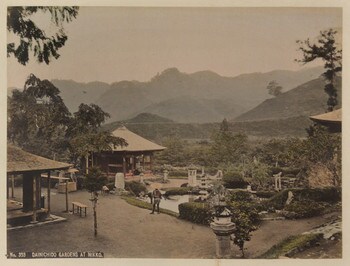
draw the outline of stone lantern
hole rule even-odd
[[[235,230],[235,224],[231,220],[232,213],[227,207],[225,199],[225,195],[226,191],[223,187],[219,187],[218,192],[212,199],[215,214],[213,222],[210,223],[210,226],[216,236],[216,256],[219,258],[232,258],[232,242],[230,236]]]

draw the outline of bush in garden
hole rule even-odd
[[[192,202],[185,202],[187,203],[183,203],[178,206],[179,210],[179,218],[198,224],[209,225],[212,219],[212,214],[208,204],[204,203]]]
[[[288,197],[288,192],[292,190],[294,197],[293,201],[301,201],[305,200],[318,202],[322,202],[335,203],[341,201],[341,189],[334,187],[327,188],[320,188],[312,189],[308,188],[302,189],[292,189],[284,190],[278,193],[267,201],[268,206],[278,209],[283,209],[286,201]]]
[[[231,201],[235,201],[238,202],[243,201],[250,202],[252,201],[252,197],[250,192],[246,191],[238,190],[237,191],[233,191],[231,194]]]
[[[133,195],[137,196],[142,192],[146,193],[147,191],[146,186],[143,184],[139,182],[135,181],[130,181],[132,182],[125,182],[125,190],[130,191]]]
[[[167,196],[176,195],[184,195],[189,194],[192,190],[192,188],[190,187],[178,187],[174,188],[167,188],[165,194],[164,194],[167,198]]]
[[[234,201],[229,204],[232,214],[232,222],[235,223],[234,239],[233,240],[234,244],[238,246],[242,253],[242,257],[244,257],[244,246],[245,242],[251,240],[251,232],[256,230],[260,223],[260,218],[257,210],[254,204],[243,200],[244,201]]]
[[[236,172],[229,172],[231,173],[226,173],[223,178],[223,185],[227,188],[232,188],[230,189],[237,188],[246,188],[249,183],[243,179],[243,178],[240,173]]]
[[[293,202],[285,207],[284,210],[288,212],[285,212],[286,219],[287,218],[297,219],[300,218],[307,218],[317,216],[322,214],[329,205],[328,203],[312,201],[308,200],[303,200],[301,201],[297,201]]]
[[[115,184],[116,183],[112,182],[107,184],[106,185],[110,191],[115,189]]]
[[[186,170],[172,170],[169,172],[169,176],[172,177],[179,177],[188,176],[188,171]]]
[[[327,187],[329,188],[324,188],[306,189],[302,189],[293,191],[293,194],[295,194],[295,198],[299,200],[306,199],[316,201],[321,201],[333,203],[341,201],[341,188],[337,187]]]

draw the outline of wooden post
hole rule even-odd
[[[132,160],[131,165],[131,169],[134,174],[135,167],[134,163],[135,165],[135,159],[134,155],[131,155],[131,162]]]
[[[37,205],[36,207],[37,201],[36,203],[37,195],[37,191],[36,184],[37,178],[36,174],[34,174],[33,179],[33,214],[31,223],[37,223]]]
[[[88,174],[88,169],[89,165],[88,161],[89,157],[88,155],[84,156],[86,157],[86,174]]]
[[[15,186],[14,182],[15,183],[14,179],[14,175],[11,175],[11,197],[14,198],[15,198],[14,193],[14,184]]]
[[[152,158],[153,158],[152,154],[148,155],[150,156],[150,170],[152,173],[152,167],[153,169],[152,164]]]
[[[280,175],[278,179],[279,183],[279,191],[283,190],[282,189],[281,182],[281,177]]]
[[[124,178],[126,175],[126,159],[124,155],[123,156],[123,168]]]
[[[69,209],[68,204],[68,180],[66,180],[66,211],[68,214],[68,207]]]
[[[50,183],[51,179],[51,171],[48,172],[47,186],[48,184],[47,191],[47,200],[48,208],[47,206],[48,214],[49,216],[50,214],[50,209],[51,211],[50,204],[50,191],[51,181]]]
[[[39,211],[42,207],[41,204],[41,175],[39,172],[37,179],[37,196],[39,208]]]

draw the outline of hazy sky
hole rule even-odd
[[[298,70],[301,66],[293,61],[301,56],[295,40],[317,37],[319,31],[329,28],[342,28],[342,12],[340,8],[197,8],[93,7],[82,7],[76,20],[65,26],[68,37],[66,44],[59,52],[62,56],[48,65],[36,63],[34,59],[26,66],[22,66],[13,58],[8,58],[8,86],[22,87],[27,76],[32,73],[43,79],[72,79],[79,82],[102,81],[109,83],[122,80],[132,80],[147,81],[159,72],[170,67],[176,67],[182,72],[191,73],[202,70],[211,70],[223,76],[235,76],[242,73],[265,72],[277,69]]]

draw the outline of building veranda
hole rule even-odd
[[[117,172],[124,173],[124,176],[134,175],[136,173],[152,173],[153,167],[153,158],[154,152],[162,151],[166,148],[148,140],[136,134],[129,130],[124,126],[122,126],[113,131],[112,135],[123,139],[129,144],[126,146],[122,146],[112,147],[112,149],[108,151],[103,151],[99,153],[94,153],[89,157],[88,164],[84,164],[83,168],[94,166],[98,166],[104,172],[109,176],[114,177]]]

